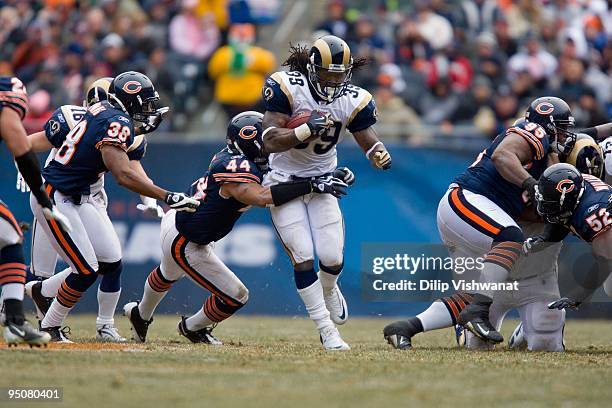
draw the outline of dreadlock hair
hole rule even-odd
[[[289,47],[290,56],[281,64],[285,67],[288,67],[290,71],[298,71],[304,75],[308,75],[307,66],[309,62],[309,48],[302,45],[295,45],[290,42]],[[353,58],[353,72],[357,71],[369,63],[369,59],[364,57]]]

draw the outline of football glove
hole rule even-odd
[[[164,215],[164,211],[161,206],[159,206],[154,198],[143,196],[141,196],[142,203],[137,205],[137,209],[155,218],[161,219]]]
[[[525,179],[522,184],[522,188],[528,192],[529,199],[535,211],[536,208],[537,210],[537,204],[536,195],[538,194],[537,185],[538,183],[536,179],[532,177],[528,177],[530,178]]]
[[[306,124],[310,130],[312,136],[320,136],[330,128],[333,123],[330,114],[318,111],[312,111],[311,115],[309,119]]]
[[[170,206],[170,208],[177,210],[175,211],[195,212],[201,202],[189,197],[182,193],[168,192],[165,199],[165,203]]]
[[[547,305],[549,309],[556,309],[560,310],[567,309],[578,309],[578,308],[581,303],[582,302],[578,302],[566,297],[563,297],[555,301],[551,302]]]
[[[16,189],[21,192],[24,193],[30,192],[30,188],[27,184],[21,173],[19,171],[17,172]]]
[[[347,194],[347,189],[348,185],[343,181],[337,178],[330,176],[319,176],[321,177],[316,177],[311,180],[312,191],[316,193],[325,194],[331,194],[335,197],[340,199],[343,196]]]
[[[333,177],[339,179],[343,181],[349,186],[353,185],[355,181],[355,176],[353,172],[347,167],[338,167],[333,173]]]
[[[387,150],[383,150],[385,151],[376,151],[372,157],[372,160],[375,166],[376,167],[380,169],[386,170],[390,168],[392,162],[390,154]]]
[[[546,243],[545,238],[541,235],[535,235],[537,236],[527,238],[523,243],[522,248],[524,254],[527,255],[531,253],[537,252],[544,249]]]
[[[43,207],[42,212],[46,220],[55,220],[61,226],[64,231],[69,233],[73,230],[70,222],[68,218],[64,215],[54,206],[50,207]]]
[[[156,130],[159,126],[163,120],[163,116],[169,111],[169,107],[163,107],[157,109],[154,115],[147,117],[147,122],[141,122],[141,125],[137,127],[137,134],[141,135],[150,133]]]

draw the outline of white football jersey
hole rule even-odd
[[[306,76],[299,72],[293,71],[289,72],[281,71],[272,74],[264,86],[263,94],[267,110],[276,110],[270,107],[274,99],[280,98],[284,101],[288,101],[289,109],[284,109],[284,113],[293,114],[301,110],[311,111],[316,110],[329,113],[334,124],[325,135],[310,143],[303,143],[283,152],[270,154],[270,169],[289,175],[304,177],[317,176],[334,171],[337,165],[337,158],[336,145],[342,140],[346,130],[353,131],[365,129],[374,123],[376,114],[372,96],[368,91],[350,84],[342,96],[329,103],[315,99],[311,93]],[[368,106],[367,113],[362,113],[361,123],[352,127],[351,124],[358,114]],[[285,95],[277,95],[280,91]]]
[[[612,181],[612,137],[609,137],[599,143],[604,155],[604,181],[609,185]]]

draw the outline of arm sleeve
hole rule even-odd
[[[45,134],[50,143],[55,147],[58,148],[62,145],[65,140],[66,135],[70,132],[70,128],[60,108],[58,108],[53,114],[49,120],[45,123],[44,128]]]
[[[347,124],[347,128],[351,133],[366,129],[374,125],[377,121],[376,105],[375,104],[374,99],[370,99],[368,103],[355,114],[351,121]]]
[[[33,195],[41,206],[47,208],[51,208],[52,204],[43,187],[43,183],[40,171],[40,167],[36,157],[32,151],[29,151],[23,155],[16,158],[15,159],[18,168],[24,179],[30,188]]]
[[[262,89],[262,96],[264,103],[265,111],[278,112],[290,115],[292,114],[292,108],[286,88],[283,87],[280,82],[271,77],[268,77]]]

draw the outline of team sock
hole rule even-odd
[[[138,305],[138,309],[141,317],[145,320],[150,320],[156,308],[167,293],[175,281],[172,281],[164,277],[159,267],[156,267],[149,275],[145,283],[144,288],[143,296]]]
[[[109,325],[114,326],[114,314],[121,294],[121,290],[114,292],[108,292],[102,291],[99,286],[97,294],[98,306],[98,315],[96,319],[96,326],[99,328],[104,325]]]
[[[321,281],[317,278],[310,286],[297,290],[305,306],[311,320],[313,320],[318,330],[328,326],[333,326],[333,323],[330,318],[330,314],[324,302],[323,290],[321,285]]]
[[[197,331],[209,326],[213,324],[214,322],[206,316],[204,312],[204,308],[201,308],[198,312],[186,319],[186,325],[188,330],[193,331]]]
[[[318,273],[318,277],[321,283],[322,288],[324,295],[328,295],[336,285],[341,272],[342,272],[342,266],[336,270],[331,269],[321,264],[320,265],[320,270]]]
[[[453,319],[447,308],[442,301],[435,301],[424,311],[415,317],[420,321],[424,332],[453,326]]]

